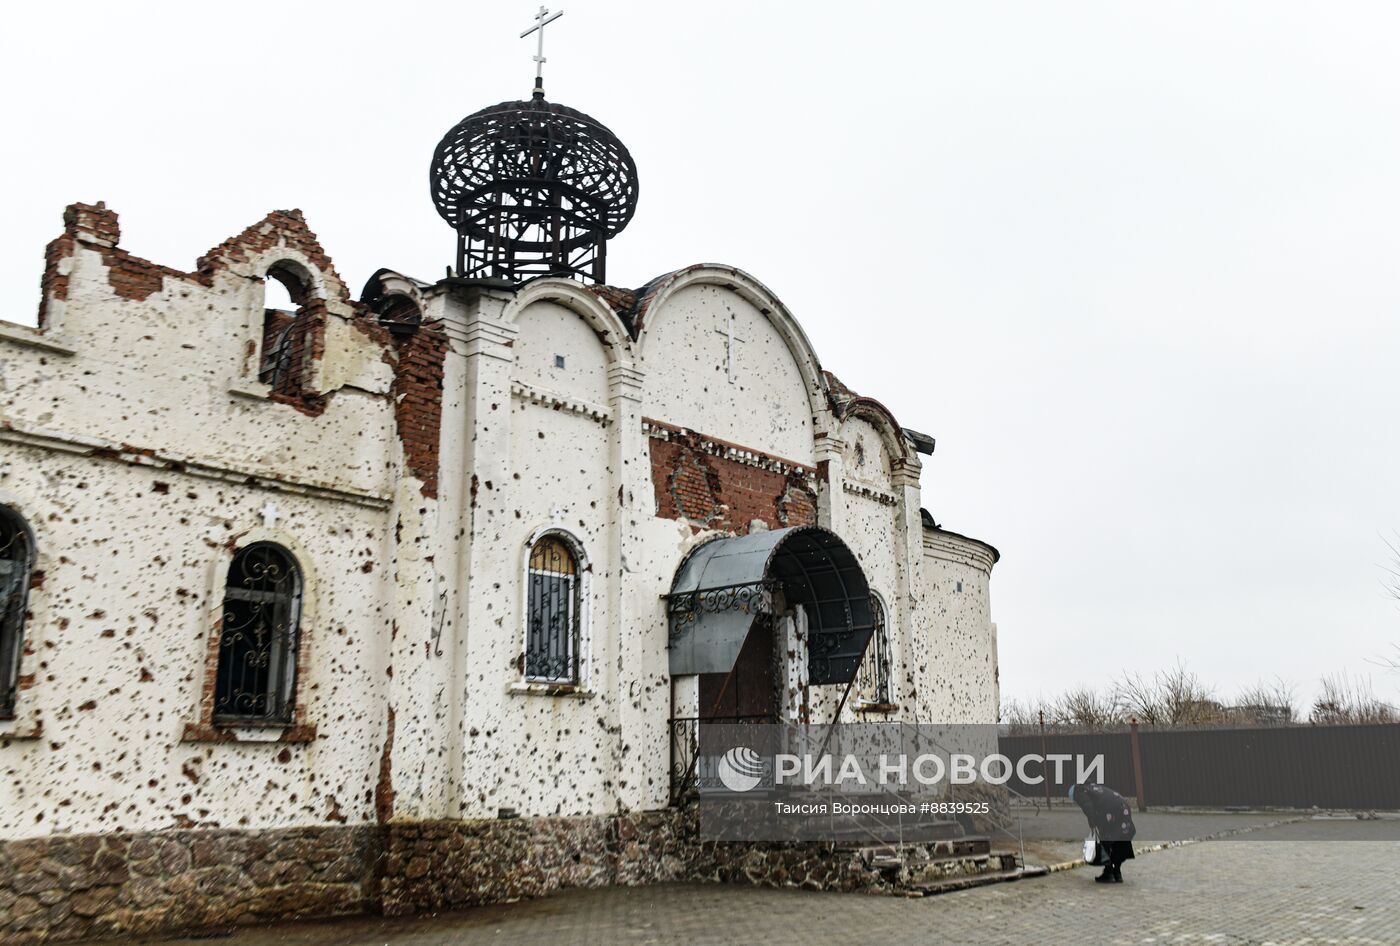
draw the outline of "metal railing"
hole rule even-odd
[[[679,805],[697,794],[697,777],[699,726],[702,722],[709,724],[772,724],[775,720],[769,715],[753,716],[693,717],[672,718],[669,723],[671,750],[671,804]]]

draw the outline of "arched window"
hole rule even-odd
[[[23,519],[8,507],[0,506],[0,718],[11,718],[14,713],[18,687],[28,595],[34,559],[34,545],[32,534]]]
[[[308,323],[304,316],[310,295],[305,281],[292,265],[282,262],[271,266],[265,278],[262,356],[258,378],[280,393],[294,393],[300,382],[299,373]]]
[[[526,620],[525,675],[526,681],[574,684],[580,682],[581,627],[582,611],[582,571],[578,556],[562,534],[552,533],[540,538],[531,548],[528,570],[528,598]]]
[[[301,574],[294,559],[286,550],[272,543],[258,542],[239,550],[231,563],[225,590],[212,715],[215,722],[290,724],[293,720],[296,664],[301,597]]]
[[[892,689],[890,683],[890,644],[885,609],[880,598],[872,593],[870,601],[874,629],[857,676],[857,705],[885,707],[892,705]]]

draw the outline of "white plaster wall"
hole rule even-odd
[[[22,693],[18,721],[3,725],[12,734],[41,726],[41,737],[0,742],[0,837],[15,838],[56,832],[137,831],[181,826],[272,827],[373,820],[372,794],[383,730],[384,642],[389,621],[384,570],[386,523],[383,511],[290,495],[273,496],[281,516],[274,529],[265,529],[257,512],[270,498],[264,490],[8,444],[0,499],[18,508],[34,528],[45,580],[34,594],[26,670],[36,673],[35,685]],[[297,695],[320,738],[308,744],[182,743],[185,724],[197,722],[208,640],[221,610],[220,566],[227,567],[232,543],[275,539],[296,553],[306,581],[307,602],[301,630],[309,650]]]
[[[900,506],[902,496],[892,483],[892,460],[885,436],[870,420],[857,416],[846,419],[838,429],[842,448],[840,463],[830,465],[827,489],[838,496],[830,505],[829,521],[822,524],[835,531],[857,556],[872,591],[877,592],[887,607],[886,618],[891,647],[891,696],[896,703],[905,703],[911,696],[911,688],[903,684],[901,661],[910,649],[911,616],[901,555],[901,543],[896,540],[903,523]],[[809,697],[814,723],[832,720],[840,703],[843,687],[813,688]],[[914,715],[912,706],[902,706],[900,712],[879,715],[859,714],[855,705],[856,693],[853,689],[841,713],[841,721],[877,721],[903,719]]]
[[[983,551],[972,544],[941,533],[925,542],[924,564],[930,604],[931,646],[923,675],[924,695],[932,721],[960,723],[997,723],[999,708],[999,681],[995,628],[990,615],[990,567]]]
[[[211,290],[166,279],[166,290],[140,303],[115,300],[97,254],[80,249],[62,322],[75,356],[4,344],[0,416],[16,425],[104,439],[331,488],[298,495],[27,446],[8,450],[0,495],[13,495],[56,557],[36,598],[37,655],[46,674],[21,701],[44,724],[43,738],[0,745],[0,835],[155,828],[190,823],[261,827],[372,819],[381,761],[392,771],[396,818],[493,816],[504,806],[530,817],[664,807],[669,787],[671,691],[663,597],[683,557],[702,540],[687,524],[655,518],[645,416],[800,463],[831,462],[820,520],[850,543],[890,610],[895,652],[908,658],[894,681],[907,718],[995,721],[995,637],[986,606],[986,571],[920,543],[917,486],[903,481],[874,422],[852,417],[819,452],[817,430],[832,423],[824,407],[814,411],[795,355],[768,313],[723,285],[683,286],[650,310],[635,364],[616,318],[567,292],[511,311],[512,294],[484,291],[474,302],[434,295],[424,316],[445,325],[453,346],[445,367],[440,501],[427,500],[401,468],[383,355],[358,328],[332,320],[319,381],[333,390],[320,417],[230,391],[247,361],[248,326],[260,323],[261,283],[222,273]],[[231,536],[261,527],[258,511],[271,498],[316,585],[316,610],[306,627],[311,658],[301,693],[320,739],[287,746],[180,743],[203,670],[214,569]],[[526,544],[543,527],[565,528],[583,545],[591,566],[586,683],[579,695],[545,695],[520,686]],[[831,718],[839,689],[813,689],[814,719]],[[730,318],[738,338],[733,384],[724,369]],[[949,596],[946,581],[954,572],[964,578],[964,596]],[[396,718],[393,750],[383,754],[389,712]]]
[[[496,476],[477,470],[472,541],[489,551],[475,558],[474,590],[466,639],[467,692],[463,712],[464,746],[460,813],[467,817],[494,816],[505,806],[527,816],[592,814],[615,810],[616,716],[613,687],[618,639],[612,590],[617,558],[613,510],[616,504],[610,458],[616,427],[610,414],[595,416],[608,402],[608,356],[599,338],[575,312],[555,302],[536,302],[517,315],[509,376],[516,393],[481,391],[509,406],[508,414],[492,422],[504,426],[509,458]],[[525,683],[521,669],[525,635],[525,572],[530,539],[547,527],[566,531],[582,548],[588,563],[583,685],[577,694],[546,693]],[[554,367],[554,354],[565,355],[564,369]]]
[[[544,391],[606,407],[608,401],[608,360],[602,345],[594,332],[582,318],[558,303],[541,301],[528,305],[515,320],[518,332],[513,348],[515,360],[513,379]],[[555,356],[563,356],[565,363],[562,368],[555,364]]]
[[[643,401],[643,415],[740,445],[749,446],[801,463],[814,463],[812,407],[792,353],[768,316],[733,290],[717,285],[692,285],[681,288],[648,313],[643,335],[643,364],[648,380]],[[726,367],[727,338],[731,318],[736,336],[745,340],[734,344],[734,380],[731,384]]]
[[[167,275],[161,290],[140,301],[114,295],[106,266],[99,253],[79,243],[70,265],[67,301],[62,304],[61,334],[77,351],[71,356],[0,342],[0,418],[24,428],[59,431],[203,461],[225,462],[257,472],[295,471],[300,478],[337,487],[384,493],[390,486],[390,470],[385,461],[394,432],[387,392],[393,376],[379,346],[336,314],[329,317],[323,382],[333,378],[339,385],[320,417],[310,419],[289,405],[230,393],[232,388],[256,388],[256,361],[248,347],[261,341],[263,282],[220,270],[209,287]]]
[[[168,274],[160,290],[140,300],[118,297],[101,254],[80,243],[59,268],[68,276],[67,301],[50,300],[50,333],[13,329],[0,333],[0,500],[18,509],[36,531],[42,587],[32,592],[22,672],[37,678],[20,696],[16,719],[0,725],[0,838],[57,832],[133,831],[191,825],[260,828],[374,820],[374,786],[384,737],[389,640],[394,632],[392,498],[400,466],[384,347],[349,322],[349,308],[330,298],[324,350],[312,379],[327,398],[318,417],[263,398],[255,376],[262,321],[263,280],[220,269],[209,286]],[[198,722],[208,643],[221,607],[220,576],[238,543],[275,540],[295,552],[306,580],[302,629],[307,650],[297,689],[304,720],[318,731],[313,743],[183,742],[185,725]],[[281,248],[239,264],[250,272],[291,251]],[[328,277],[313,280],[324,298]]]

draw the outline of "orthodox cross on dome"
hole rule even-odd
[[[726,338],[726,371],[730,384],[735,382],[734,346],[736,342],[743,343],[748,341],[739,337],[735,333],[735,317],[730,315],[726,328],[713,330]]]
[[[524,38],[533,33],[538,33],[536,54],[533,58],[537,65],[537,71],[535,83],[535,94],[539,97],[543,97],[542,68],[546,60],[543,49],[544,35],[544,26],[562,16],[564,11],[560,10],[551,14],[549,10],[542,5],[534,19],[536,20],[536,24],[520,34],[520,38]]]

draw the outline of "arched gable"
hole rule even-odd
[[[903,429],[890,411],[881,402],[869,397],[857,396],[841,405],[840,412],[842,423],[843,439],[847,440],[848,449],[852,446],[844,433],[853,420],[863,421],[879,436],[885,453],[889,459],[890,473],[909,463],[918,468],[918,461],[903,433]]]
[[[280,268],[295,273],[310,297],[323,302],[328,312],[348,318],[353,316],[350,294],[300,210],[272,212],[236,236],[211,249],[197,261],[197,273],[206,277],[220,271],[262,280],[273,270]]]
[[[814,463],[816,433],[827,431],[829,417],[820,364],[808,338],[784,304],[761,282],[733,267],[702,263],[653,280],[640,292],[632,314],[638,357],[646,372],[643,413],[649,417],[747,447],[770,452],[800,463]]]
[[[539,278],[523,285],[503,311],[502,317],[507,323],[518,324],[523,313],[536,303],[553,303],[571,311],[586,323],[603,347],[610,367],[631,367],[634,361],[633,344],[626,327],[617,314],[597,296],[589,292],[576,282],[560,278]]]

